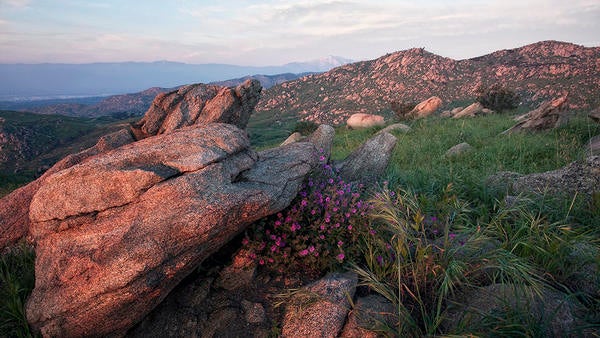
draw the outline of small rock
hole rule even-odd
[[[442,100],[437,96],[433,96],[421,102],[414,107],[406,116],[417,118],[422,118],[428,116],[432,114],[439,109],[442,104]]]
[[[408,126],[404,124],[400,123],[395,123],[397,124],[393,124],[386,127],[377,133],[390,133],[393,131],[401,131],[399,132],[407,133],[411,131],[412,129]]]
[[[371,295],[359,298],[356,302],[356,305],[353,312],[356,316],[356,322],[359,327],[373,331],[378,330],[382,330],[385,328],[393,328],[397,326],[399,320],[396,307],[387,299],[379,295]]]
[[[242,300],[242,307],[244,311],[246,321],[251,324],[262,323],[266,321],[266,316],[264,308],[262,304],[258,303],[253,303],[246,300]]]
[[[350,307],[350,300],[354,295],[358,279],[356,274],[352,273],[341,274],[333,273],[305,287],[291,299],[286,309],[282,327],[282,337],[337,337],[343,326]]]
[[[472,150],[472,146],[465,142],[458,144],[450,148],[445,154],[446,157],[453,157],[457,156],[462,155]]]
[[[347,126],[352,129],[357,129],[368,128],[378,126],[382,126],[385,124],[384,119],[382,116],[370,114],[360,113],[352,114],[347,121]]]
[[[472,117],[474,117],[480,113],[481,113],[484,108],[479,102],[475,102],[462,110],[458,112],[453,115],[453,118]]]
[[[281,142],[281,146],[284,146],[291,143],[299,142],[304,139],[304,138],[301,133],[297,132],[295,132],[289,136],[282,144]]]

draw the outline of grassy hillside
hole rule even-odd
[[[506,135],[499,134],[513,125],[512,114],[503,114],[457,120],[435,117],[405,122],[413,128],[409,133],[393,132],[398,139],[388,170],[375,188],[359,196],[331,178],[317,188],[305,187],[304,198],[272,219],[262,220],[248,229],[249,250],[264,247],[265,233],[286,232],[290,248],[283,257],[276,252],[257,252],[258,258],[267,260],[282,273],[312,273],[318,275],[329,269],[353,270],[359,274],[361,283],[369,293],[378,293],[393,303],[401,319],[396,326],[382,328],[387,334],[398,336],[428,336],[452,334],[463,336],[517,336],[540,337],[553,335],[548,322],[556,313],[543,320],[528,312],[492,313],[479,322],[463,326],[448,326],[447,305],[456,295],[456,291],[484,287],[497,283],[524,288],[531,297],[547,287],[559,291],[583,308],[584,320],[576,329],[600,328],[600,298],[580,292],[571,282],[585,263],[600,265],[598,241],[600,234],[600,207],[597,203],[576,199],[555,200],[545,197],[527,200],[511,207],[502,201],[507,192],[492,190],[486,183],[487,176],[499,171],[513,171],[525,174],[556,169],[585,157],[584,146],[591,137],[600,134],[600,127],[582,115],[573,117],[567,125],[551,131]],[[0,294],[11,301],[0,312],[0,331],[27,335],[29,330],[23,316],[23,304],[33,285],[29,277],[26,284],[19,284],[20,276],[30,276],[33,270],[32,253],[24,248],[22,253],[4,257],[0,262]],[[275,146],[288,136],[296,123],[292,119],[276,123],[255,119],[249,128],[254,146],[260,148]],[[343,159],[379,129],[353,130],[337,127],[332,156],[334,161]],[[331,196],[341,199],[343,207],[323,208],[324,222],[315,210],[324,206],[313,197]],[[473,146],[472,152],[448,159],[443,155],[450,147],[465,141]],[[322,227],[339,221],[344,225],[325,237]],[[302,223],[302,229],[275,225],[289,221]],[[366,210],[365,203],[372,205],[370,211],[349,216],[353,209]],[[309,256],[307,247],[321,253],[319,257]],[[581,254],[580,246],[589,251]],[[575,263],[573,253],[580,255]]]

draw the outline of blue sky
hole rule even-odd
[[[451,1],[432,0],[426,1],[355,1],[345,0],[317,1],[237,0],[229,1],[155,0],[0,0],[0,63],[27,63],[60,62],[71,63],[166,60],[193,63],[228,63],[244,65],[277,65],[295,61],[305,61],[329,55],[338,55],[356,60],[373,59],[390,52],[421,46],[439,55],[460,59],[482,55],[498,49],[512,48],[542,40],[561,40],[589,46],[600,46],[600,0],[510,0],[488,1],[457,0]]]

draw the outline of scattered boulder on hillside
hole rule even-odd
[[[285,145],[293,143],[302,141],[304,138],[304,136],[299,132],[293,132],[288,138],[282,142],[280,146],[285,146]]]
[[[441,113],[440,112],[440,117],[449,118],[447,117],[452,117],[456,114],[464,109],[464,107],[460,106],[458,107],[456,107],[451,110],[446,110]]]
[[[343,326],[350,308],[350,300],[354,295],[358,279],[356,273],[348,273],[342,274],[332,273],[300,290],[288,301],[282,327],[282,337],[337,337]]]
[[[577,313],[579,309],[567,295],[547,288],[543,289],[539,295],[529,288],[525,286],[506,284],[493,284],[485,287],[468,290],[457,296],[448,308],[447,315],[444,325],[450,331],[462,324],[468,327],[478,327],[478,324],[488,316],[515,313],[519,313],[527,317],[522,320],[530,320],[538,323],[540,328],[549,330],[539,333],[543,336],[566,337],[575,334],[578,326],[582,324],[577,318]]]
[[[582,161],[575,161],[562,168],[548,172],[525,175],[521,175],[514,173],[500,172],[488,177],[487,182],[493,186],[499,184],[501,189],[505,187],[510,191],[521,193],[543,194],[550,193],[556,195],[566,194],[571,195],[576,194],[589,198],[600,191],[600,156],[591,156]]]
[[[386,169],[397,141],[396,137],[388,133],[379,133],[364,143],[341,162],[335,165],[340,172],[340,174],[346,181],[357,181],[368,182],[383,175]]]
[[[528,130],[536,131],[552,129],[560,126],[567,122],[566,111],[568,94],[551,101],[542,103],[538,108],[516,118],[517,124],[502,133],[504,134]]]
[[[405,133],[407,133],[411,131],[412,129],[408,126],[402,123],[394,123],[396,124],[392,124],[386,127],[377,133],[390,133],[394,131],[399,131]]]
[[[45,336],[74,336],[120,334],[133,325],[160,302],[171,290],[203,260],[242,231],[251,222],[283,209],[296,195],[304,178],[317,164],[317,152],[314,144],[302,142],[257,153],[250,149],[246,132],[228,124],[209,124],[180,129],[168,134],[151,137],[94,157],[78,165],[53,174],[45,180],[31,202],[30,213],[31,222],[30,231],[36,242],[36,286],[27,303],[28,321]]]
[[[148,111],[138,123],[134,124],[133,129],[137,139],[160,134],[168,133],[179,128],[195,124],[204,124],[214,122],[233,124],[244,130],[251,114],[260,97],[262,88],[257,80],[248,80],[234,88],[223,87],[200,84],[184,86],[174,91],[157,95]]]
[[[346,123],[349,128],[354,129],[371,128],[369,127],[384,126],[385,124],[384,119],[382,116],[370,114],[361,113],[352,114],[348,119]]]
[[[477,102],[475,102],[467,107],[455,113],[452,117],[453,118],[474,117],[478,115],[483,114],[483,110],[485,109],[481,103]]]
[[[446,154],[445,152],[445,157],[449,158],[452,157],[459,156],[468,152],[472,150],[472,146],[469,144],[465,142],[464,142],[454,146],[447,150]]]
[[[437,96],[433,96],[421,102],[414,107],[407,115],[408,117],[417,118],[422,118],[428,116],[432,114],[440,108],[442,104],[442,100]]]

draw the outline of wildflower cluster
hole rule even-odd
[[[281,271],[288,270],[301,270],[306,273],[316,275],[340,265],[360,254],[357,243],[364,228],[368,227],[369,204],[362,199],[359,192],[363,185],[353,185],[344,181],[336,170],[321,156],[321,164],[318,172],[310,176],[303,185],[298,197],[289,208],[269,219],[257,224],[252,232],[242,242],[250,249],[251,258],[256,259],[259,263]]]

